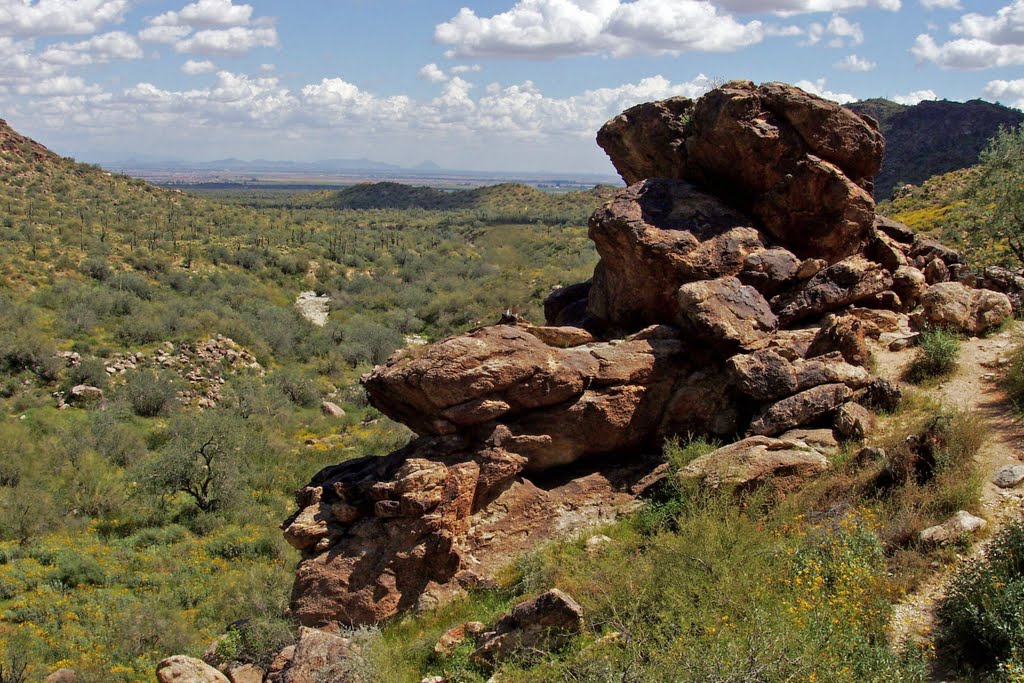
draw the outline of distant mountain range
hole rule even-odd
[[[927,101],[911,106],[903,105],[884,99],[871,99],[847,105],[852,110],[877,119],[886,141],[886,151],[881,172],[876,179],[875,194],[877,200],[890,199],[895,188],[903,184],[919,184],[931,177],[975,165],[982,150],[1001,127],[1016,127],[1024,121],[1024,112],[981,100],[972,100],[967,102]]]
[[[104,164],[105,167],[115,170],[128,169],[224,171],[240,173],[249,172],[275,172],[311,173],[350,172],[356,171],[393,172],[423,170],[433,171],[440,170],[440,166],[428,160],[413,167],[405,167],[364,158],[356,159],[327,159],[309,162],[270,160],[263,159],[247,160],[231,158],[208,161],[161,160],[142,158],[134,158]]]

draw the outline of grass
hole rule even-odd
[[[958,509],[975,507],[982,480],[974,473],[972,457],[985,438],[981,424],[973,415],[949,411],[912,391],[900,411],[880,418],[884,460],[860,463],[851,452],[836,462],[833,471],[797,493],[782,497],[767,487],[746,495],[709,492],[671,478],[659,495],[633,516],[595,531],[613,539],[598,552],[586,552],[586,536],[547,545],[508,567],[495,590],[475,593],[440,611],[386,625],[370,647],[381,680],[414,682],[429,674],[469,683],[484,683],[490,674],[469,662],[472,643],[465,644],[447,659],[433,653],[433,645],[445,630],[471,619],[491,623],[512,604],[555,586],[567,592],[586,609],[586,631],[562,651],[505,663],[496,671],[501,681],[830,681],[925,681],[926,652],[892,653],[885,642],[891,604],[922,577],[934,560],[945,561],[955,550],[929,549],[916,543],[916,533]],[[666,444],[667,461],[677,469],[717,445],[694,440]],[[920,478],[916,469],[921,459],[930,463]],[[927,447],[912,447],[914,437]]]
[[[997,680],[1019,680],[1024,668],[1024,521],[1018,520],[1003,529],[991,543],[984,556],[969,561],[958,569],[938,610],[940,625],[937,644],[951,655],[951,660],[961,672],[979,677],[990,675]]]
[[[955,334],[939,328],[923,330],[918,338],[916,355],[906,371],[905,379],[910,382],[919,384],[949,376],[955,370],[960,352],[960,338]]]

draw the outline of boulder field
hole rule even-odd
[[[874,120],[782,83],[730,82],[696,100],[677,98],[635,106],[604,125],[597,138],[628,186],[592,216],[588,230],[601,258],[590,281],[555,290],[545,304],[545,326],[514,319],[399,353],[361,379],[372,405],[418,434],[409,445],[389,455],[362,458],[326,468],[296,494],[297,510],[282,526],[287,541],[302,552],[292,596],[293,614],[306,626],[374,624],[411,609],[431,606],[467,588],[488,584],[501,565],[547,539],[613,519],[639,505],[641,496],[669,474],[658,455],[666,437],[701,434],[729,444],[677,473],[712,486],[794,485],[829,468],[827,441],[862,435],[871,423],[870,409],[899,402],[899,388],[870,376],[866,338],[912,326],[942,325],[978,335],[1002,323],[1020,302],[1023,282],[1007,273],[972,274],[955,251],[916,236],[904,226],[875,215],[871,184],[880,167],[885,144]]]

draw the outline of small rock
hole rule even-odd
[[[517,652],[553,649],[565,644],[571,637],[581,632],[584,625],[582,607],[568,595],[557,589],[553,589],[537,597],[517,605],[497,623],[493,630],[482,634],[480,645],[471,656],[474,661],[485,666],[491,666],[506,659]]]
[[[157,667],[156,676],[158,683],[230,683],[229,679],[224,676],[221,672],[198,659],[182,655],[178,655],[162,660]]]
[[[247,664],[232,664],[227,666],[224,672],[231,683],[263,683],[265,672],[260,668],[253,664],[245,663]]]
[[[612,539],[604,534],[592,536],[585,541],[585,549],[588,555],[593,556],[599,554],[604,547],[612,543]]]
[[[997,486],[1001,488],[1012,488],[1016,486],[1024,480],[1024,464],[1019,464],[1015,465],[1007,465],[998,470],[992,481]]]
[[[940,525],[927,528],[920,533],[920,540],[925,543],[944,545],[958,540],[965,536],[981,529],[987,525],[987,521],[962,510]]]
[[[859,404],[850,402],[845,404],[838,409],[834,422],[836,431],[846,439],[862,441],[874,426],[874,419],[871,413],[866,408]]]
[[[76,672],[74,670],[67,668],[61,668],[52,673],[44,679],[44,683],[77,683],[79,679]]]
[[[330,401],[323,401],[321,405],[321,411],[325,416],[339,418],[343,417],[347,414],[340,406]]]
[[[904,337],[893,340],[888,347],[889,351],[894,352],[898,352],[906,349],[915,344],[918,335],[911,335],[913,336]]]
[[[464,642],[468,636],[482,633],[486,628],[484,624],[480,622],[466,622],[450,629],[440,637],[434,648],[434,652],[443,656],[451,656],[459,645]]]

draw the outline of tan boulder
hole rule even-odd
[[[755,288],[743,285],[736,277],[724,277],[711,280],[707,280],[685,284],[678,290],[679,312],[678,321],[682,329],[709,343],[728,349],[737,348],[747,350],[763,347],[768,341],[778,322],[767,301]]]
[[[851,388],[858,389],[867,385],[871,380],[871,376],[864,368],[846,363],[839,352],[813,358],[788,360],[773,349],[764,349],[753,353],[733,356],[726,363],[735,380],[738,389],[749,397],[762,401],[772,401],[795,394],[818,385],[833,383],[842,383]]]
[[[158,683],[230,683],[229,679],[219,671],[201,660],[181,655],[176,655],[163,660],[157,665],[156,678]]]
[[[348,638],[316,629],[300,626],[293,655],[280,674],[280,683],[318,683],[325,681],[344,683],[357,680],[353,674],[358,668],[359,651]]]
[[[919,326],[939,327],[974,335],[981,334],[997,327],[1012,316],[1012,306],[1009,299],[1005,294],[982,289],[970,289],[958,282],[944,282],[930,286],[922,298],[922,308],[918,321]]]
[[[769,479],[782,488],[790,488],[801,480],[820,474],[830,468],[828,458],[819,451],[809,448],[802,441],[753,436],[718,449],[696,459],[680,470],[679,476],[684,479],[697,479],[708,487],[733,486],[747,486],[762,483]]]

